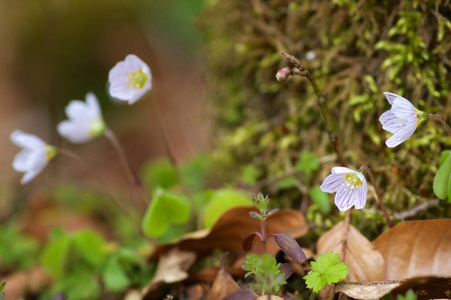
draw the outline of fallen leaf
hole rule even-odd
[[[173,248],[168,252],[160,257],[155,275],[154,277],[147,287],[144,288],[143,293],[144,296],[147,297],[159,287],[165,283],[172,283],[182,281],[188,277],[187,269],[188,270],[194,262],[196,258],[196,254],[192,252],[182,251],[176,248]]]
[[[393,280],[378,282],[363,283],[361,282],[343,282],[336,285],[335,289],[335,293],[341,292],[349,297],[357,299],[377,299],[391,293],[395,296],[398,295],[404,295],[408,290],[412,290],[417,296],[417,300],[428,299],[436,299],[451,298],[451,279],[447,278],[429,277],[425,277],[423,278],[413,278],[401,281],[397,280]]]
[[[206,300],[211,300],[222,299],[231,294],[239,290],[240,288],[233,278],[222,268],[221,268],[218,273],[214,282],[207,296]]]
[[[259,297],[256,299],[261,300],[282,300],[284,299],[278,296],[272,295],[264,295]]]
[[[342,221],[334,226],[329,231],[322,235],[318,241],[317,246],[318,253],[323,255],[330,251],[340,254],[340,260],[345,262],[349,268],[349,274],[347,278],[349,281],[366,282],[383,280],[384,258],[366,238],[355,228],[353,226]]]
[[[214,267],[210,268],[204,269],[200,271],[189,275],[189,277],[185,282],[189,284],[192,283],[197,283],[199,282],[211,284],[219,273],[220,269],[219,267]],[[225,267],[224,270],[234,278],[239,278],[243,277],[246,272],[241,267],[242,261],[241,259],[240,266],[236,267]]]
[[[384,260],[382,256],[368,240],[356,229],[351,225],[343,221],[337,224],[319,238],[317,245],[317,253],[324,255],[328,252],[332,251],[340,255],[340,260],[346,263],[349,268],[349,272],[347,280],[363,282],[383,280],[383,276]],[[320,291],[321,298],[326,300],[334,298],[334,286],[327,285],[324,289]]]
[[[383,275],[383,279],[388,280],[399,280],[416,277],[426,277],[430,276],[441,277],[451,277],[451,220],[426,220],[401,222],[395,227],[380,235],[373,243],[377,250],[381,253],[385,260],[385,270]]]
[[[344,282],[340,283],[335,286],[335,293],[341,292],[349,297],[357,299],[378,299],[391,292],[395,288],[402,284],[398,281],[388,281],[386,282],[373,282],[369,283],[355,282]]]
[[[158,257],[175,247],[181,250],[195,252],[199,259],[209,254],[215,249],[221,249],[228,252],[232,256],[238,256],[243,253],[242,246],[243,239],[250,234],[259,230],[260,226],[259,221],[249,217],[249,212],[255,210],[253,207],[236,207],[224,213],[211,229],[198,231],[185,235],[179,240],[173,243],[160,246],[155,249],[149,259],[151,261],[156,261]],[[302,236],[307,232],[308,227],[304,217],[299,211],[293,210],[281,210],[266,220],[267,230],[267,234],[286,233],[295,238]],[[275,254],[280,249],[275,242],[272,240],[267,243],[268,253]],[[257,253],[262,252],[261,242],[254,241],[253,253]]]

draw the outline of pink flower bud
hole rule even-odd
[[[281,69],[276,73],[276,77],[277,81],[283,81],[287,80],[290,76],[292,71],[290,67],[285,67]]]

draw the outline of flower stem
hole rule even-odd
[[[451,136],[451,129],[449,125],[439,116],[434,114],[427,114],[427,117],[430,119],[434,119],[440,122],[446,130],[449,136]]]
[[[104,133],[104,135],[110,142],[118,154],[120,158],[121,163],[126,173],[126,175],[133,187],[137,192],[145,205],[147,205],[149,202],[148,198],[141,182],[138,176],[127,159],[124,151],[117,137],[112,130],[107,128]]]
[[[309,299],[310,300],[314,300],[316,295],[316,293],[312,291],[311,295]]]
[[[312,86],[317,97],[317,102],[320,108],[321,113],[324,119],[329,137],[331,143],[337,156],[338,160],[342,166],[347,166],[343,156],[339,138],[335,130],[337,128],[335,123],[331,117],[331,115],[327,105],[327,95],[320,90],[315,80],[308,70],[306,69],[298,59],[291,55],[287,53],[282,53],[283,56],[293,64],[297,68],[293,68],[291,75],[299,75],[307,78]]]
[[[96,173],[85,163],[81,157],[74,152],[70,150],[62,148],[58,148],[58,153],[59,153],[76,161],[94,178],[98,181],[103,185],[106,186],[105,182],[104,182],[100,176]],[[129,219],[137,229],[140,234],[140,227],[138,222],[133,215],[125,205],[106,187],[105,189],[109,195],[113,200],[115,204],[122,213],[129,218]]]
[[[370,178],[370,180],[375,190],[376,196],[378,200],[380,206],[386,219],[387,225],[391,228],[393,228],[393,224],[389,216],[385,206],[383,203],[380,193],[380,192],[375,182],[372,172],[369,168],[368,166],[363,166],[359,169],[367,172]]]
[[[261,229],[262,241],[263,249],[264,253],[267,253],[266,235],[266,222],[265,218],[263,218],[259,221],[261,221]]]

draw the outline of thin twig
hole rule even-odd
[[[389,216],[385,206],[383,203],[380,193],[379,189],[376,184],[372,173],[368,166],[362,166],[359,170],[366,171],[370,178],[370,180],[374,188],[376,195],[378,201],[381,208],[386,219],[387,225],[391,228],[393,228],[393,224]]]
[[[293,64],[296,68],[292,68],[292,75],[299,75],[307,78],[314,90],[317,97],[317,102],[320,108],[321,113],[323,116],[326,125],[326,129],[328,133],[330,142],[333,146],[335,152],[337,156],[339,163],[343,166],[347,165],[344,159],[342,152],[338,135],[335,130],[336,126],[335,123],[331,117],[330,112],[327,105],[327,95],[320,90],[315,80],[308,70],[306,69],[298,59],[291,55],[287,53],[282,53],[283,56]]]
[[[430,119],[434,119],[440,122],[446,130],[449,136],[451,137],[451,129],[449,125],[439,116],[434,114],[427,114],[427,117]]]
[[[113,132],[113,131],[107,128],[104,133],[104,135],[110,142],[118,154],[120,158],[121,163],[126,173],[126,175],[133,187],[137,192],[145,205],[149,204],[149,201],[143,186],[138,176],[132,167],[126,156],[124,151],[117,137]]]

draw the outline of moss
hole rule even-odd
[[[319,184],[336,162],[328,158],[333,152],[327,136],[314,93],[304,78],[293,77],[284,82],[276,82],[275,75],[278,69],[289,65],[279,53],[287,52],[300,58],[311,71],[322,89],[327,93],[332,116],[336,120],[347,163],[355,169],[364,164],[372,168],[390,211],[395,212],[411,208],[433,198],[432,181],[436,171],[440,152],[450,146],[445,131],[432,121],[424,123],[412,138],[394,150],[388,149],[383,142],[389,137],[377,121],[381,113],[389,108],[381,92],[389,91],[404,95],[421,110],[442,115],[445,119],[450,120],[451,23],[447,17],[451,14],[451,5],[444,1],[405,1],[347,0],[321,1],[251,0],[208,1],[201,27],[205,33],[208,48],[210,97],[214,100],[216,128],[220,133],[217,138],[219,157],[228,157],[230,161],[230,177],[239,179],[241,166],[253,165],[259,175],[256,187],[287,206],[296,206],[307,193],[295,185],[278,190],[273,183],[283,176],[293,173],[300,184],[310,187]],[[293,171],[303,150],[310,150],[323,160],[321,171],[306,181],[305,174]],[[370,198],[367,208],[376,208],[376,202]],[[272,183],[266,186],[258,185],[260,181]]]

